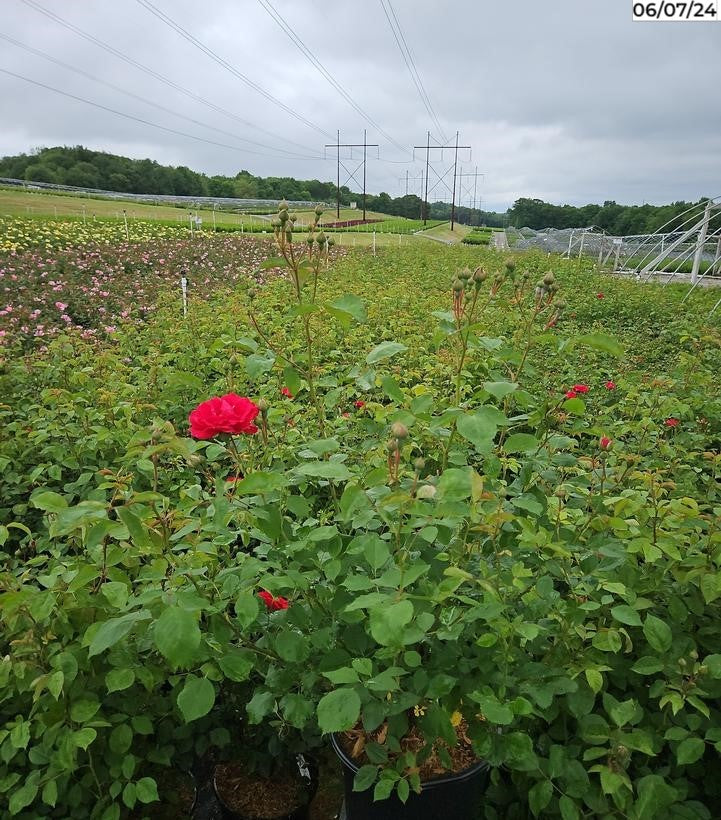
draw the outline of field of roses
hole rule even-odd
[[[240,235],[223,235],[209,239],[205,233],[191,239],[188,230],[147,223],[133,223],[130,242],[126,240],[122,224],[48,221],[0,219],[0,236],[7,227],[0,250],[0,349],[25,350],[35,349],[67,330],[86,338],[113,336],[121,326],[145,321],[163,302],[169,302],[175,310],[182,304],[180,280],[185,275],[190,298],[204,299],[219,289],[234,287],[251,273],[268,254],[268,245]]]
[[[166,771],[241,755],[248,766],[264,772],[285,755],[321,756],[331,735],[353,737],[358,790],[371,789],[378,800],[420,791],[424,771],[451,767],[447,750],[462,739],[492,770],[478,818],[714,818],[721,792],[721,316],[707,316],[718,295],[701,289],[682,305],[685,290],[597,275],[589,262],[457,245],[332,254],[319,231],[294,244],[286,215],[275,228],[280,248],[249,238],[102,240],[5,250],[0,260],[3,342],[0,371],[0,818],[156,817]],[[177,283],[182,274],[190,279],[188,318],[183,318]]]

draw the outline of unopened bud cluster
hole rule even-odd
[[[408,436],[408,430],[406,426],[400,422],[394,422],[391,426],[391,437],[386,444],[386,448],[388,455],[388,460],[389,476],[392,483],[398,482],[400,459],[400,450],[403,442]]]

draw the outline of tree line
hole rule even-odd
[[[208,175],[196,172],[184,166],[164,166],[151,159],[138,160],[76,146],[39,149],[35,152],[0,158],[0,176],[10,178],[127,193],[193,196],[230,197],[253,199],[286,199],[294,201],[326,202],[336,202],[336,184],[317,180],[300,180],[290,177],[258,177],[243,169],[234,176]],[[394,198],[383,192],[377,195],[366,195],[367,210],[408,218],[423,218],[423,200],[417,196],[409,195]],[[457,208],[457,221],[466,224],[503,225],[503,215],[466,208]],[[428,219],[450,219],[451,204],[439,202],[431,204]],[[361,206],[361,195],[346,186],[340,186],[341,205],[347,206],[354,202]]]
[[[317,180],[300,180],[290,177],[259,177],[243,169],[233,176],[207,175],[183,166],[165,166],[149,159],[138,160],[76,146],[39,149],[34,152],[0,158],[0,176],[26,180],[113,191],[124,193],[274,199],[335,203],[336,187],[334,183]],[[595,226],[615,235],[652,233],[693,204],[681,201],[661,206],[647,205],[620,205],[613,201],[582,206],[556,205],[532,198],[519,198],[506,214],[457,206],[455,217],[460,224],[475,225],[528,227],[533,229],[554,228],[573,228]],[[433,202],[425,215],[423,199],[413,194],[393,198],[386,192],[366,197],[367,210],[401,217],[446,220],[451,218],[451,203]],[[346,186],[340,188],[340,204],[347,206],[354,201],[361,207],[361,195]]]
[[[692,202],[677,201],[668,205],[656,206],[647,204],[641,205],[620,205],[613,201],[605,201],[603,205],[587,205],[579,207],[568,205],[554,205],[538,199],[519,198],[508,212],[510,224],[518,228],[527,227],[534,229],[554,228],[561,229],[596,226],[610,234],[618,236],[653,233],[692,206]]]

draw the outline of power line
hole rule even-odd
[[[0,67],[0,72],[67,97],[148,126],[181,136],[209,144],[241,152],[263,156],[275,156],[269,154],[242,148],[173,129],[153,122],[109,107],[56,88]],[[306,159],[318,160],[318,157],[309,157]]]
[[[411,52],[406,41],[390,0],[380,0],[381,5],[396,42],[413,81],[418,91],[422,101],[427,111],[445,142],[447,138],[431,104],[430,99],[425,89]]]
[[[148,0],[138,0],[136,1],[161,21],[173,29],[185,39],[230,73],[268,100],[307,126],[326,136],[332,136],[319,126],[291,108],[246,76],[211,49],[200,41],[166,14],[161,11]]]
[[[363,118],[390,143],[406,154],[407,149],[395,140],[368,114],[357,104],[355,100],[335,78],[330,73],[311,50],[306,45],[272,4],[269,0],[258,0],[258,2],[302,53],[318,71],[349,104]]]
[[[309,154],[313,153],[313,149],[276,134],[242,118],[235,114],[205,99],[145,65],[128,56],[113,46],[99,39],[42,6],[33,0],[21,0],[24,4],[42,14],[53,21],[109,53],[192,99],[224,115],[273,138],[301,148]]]
[[[16,46],[87,78],[95,82],[117,91],[156,109],[186,120],[194,124],[261,148],[279,152],[286,155],[290,158],[309,159],[310,157],[255,141],[210,125],[147,99],[124,88],[108,82],[78,68],[55,58],[47,53],[34,48],[0,32],[0,38]]]

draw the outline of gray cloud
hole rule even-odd
[[[480,189],[485,207],[505,207],[519,196],[536,196],[558,202],[661,202],[720,193],[718,157],[721,153],[721,109],[716,101],[721,73],[721,23],[632,23],[630,0],[516,0],[500,4],[463,0],[450,5],[421,0],[394,0],[394,7],[445,133],[473,146],[472,160],[464,159],[465,171],[477,167],[487,175]],[[323,145],[340,128],[342,141],[360,142],[364,126],[370,142],[381,142],[381,160],[368,161],[368,187],[375,192],[402,193],[406,170],[417,177],[424,163],[402,164],[410,159],[373,130],[307,61],[255,0],[216,0],[210,6],[189,0],[157,0],[156,5],[256,83],[318,126],[316,131],[293,118],[216,64],[135,1],[37,0],[45,7],[195,93],[278,136],[273,138],[201,105],[74,34],[17,0],[5,0],[0,31],[99,78],[212,126],[267,146],[261,149],[171,115],[0,41],[0,67],[168,128],[239,146],[238,150],[210,145],[119,117],[0,73],[3,124],[0,153],[7,154],[47,145],[78,144],[215,173],[233,174],[242,168],[260,174],[335,179],[335,162],[322,159]],[[421,144],[432,125],[405,67],[378,0],[326,2],[275,0],[276,8],[354,100],[402,146]],[[289,158],[277,149],[314,153],[321,159]]]

